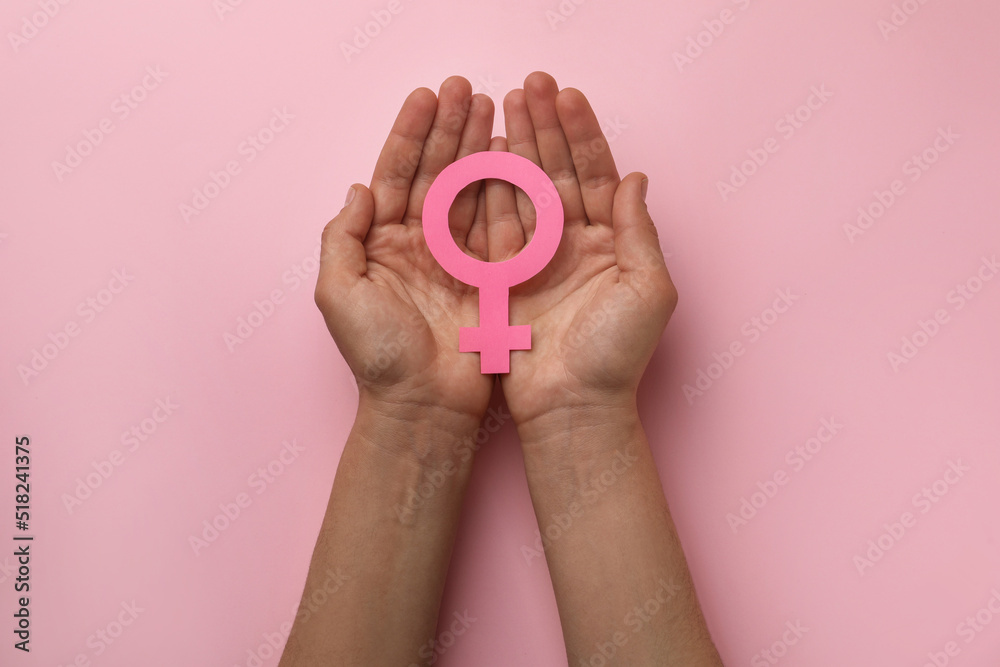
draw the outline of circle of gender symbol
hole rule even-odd
[[[555,254],[561,239],[563,227],[563,207],[554,185],[542,169],[526,158],[504,151],[484,151],[474,153],[451,164],[440,173],[430,187],[423,206],[423,232],[429,249],[443,269],[462,282],[479,288],[479,327],[461,327],[459,334],[459,351],[481,353],[481,373],[508,373],[511,350],[529,350],[531,346],[530,325],[509,326],[509,288],[527,280],[542,270]],[[485,178],[505,180],[522,189],[531,200],[536,212],[536,226],[530,242],[513,258],[500,262],[485,262],[469,256],[457,246],[449,228],[449,211],[456,196],[467,185]]]

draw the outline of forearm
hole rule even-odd
[[[572,409],[546,416],[521,429],[529,487],[555,592],[571,667],[606,664],[637,665],[713,666],[722,664],[709,636],[649,447],[633,403],[598,410]]]
[[[279,667],[312,667],[322,665],[407,665],[424,662],[418,653],[433,638],[462,499],[471,469],[472,451],[467,437],[477,426],[471,419],[448,413],[425,414],[421,411],[386,416],[383,410],[369,409],[363,401],[343,452],[310,566],[302,600]]]

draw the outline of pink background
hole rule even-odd
[[[351,181],[366,181],[405,94],[459,73],[497,102],[536,68],[584,91],[608,128],[619,169],[649,174],[649,200],[681,302],[642,385],[641,407],[708,621],[727,665],[771,664],[759,654],[773,645],[786,665],[923,665],[954,641],[948,664],[970,667],[999,664],[1000,618],[986,605],[1000,586],[998,408],[1000,285],[984,261],[998,254],[1000,5],[987,1],[899,3],[899,30],[883,33],[894,12],[892,0],[619,2],[538,0],[499,4],[409,0],[349,3],[243,1],[221,16],[212,0],[157,3],[10,0],[0,11],[2,199],[0,234],[2,475],[0,486],[0,611],[8,628],[13,610],[13,440],[20,433],[32,438],[33,652],[22,655],[5,629],[0,661],[5,665],[69,665],[81,654],[94,665],[250,666],[293,614],[356,398],[354,384],[313,303],[313,251]],[[509,424],[481,451],[465,509],[441,617],[466,611],[477,620],[437,662],[441,665],[558,665],[566,660],[545,564],[523,556],[536,531],[513,426]],[[189,540],[243,492],[252,502],[197,555]],[[225,336],[277,289],[282,300],[243,343],[227,345]],[[186,220],[181,211],[231,160],[238,169],[200,212]],[[724,200],[718,185],[766,146],[767,161]],[[808,462],[793,451],[817,434],[824,417],[844,425]],[[845,229],[882,191],[889,210],[852,239]],[[95,637],[133,602],[143,610],[109,646]],[[392,17],[349,61],[342,50],[374,17]],[[112,474],[70,511],[63,499],[110,466]],[[80,142],[89,154],[67,174],[53,169]],[[716,376],[701,396],[684,396],[701,371]],[[52,357],[38,374],[21,378],[36,351]],[[286,440],[304,449],[288,465],[275,463]],[[871,541],[889,547],[875,563],[860,566]],[[912,359],[893,365],[905,338],[920,345]],[[745,525],[730,526],[745,500],[758,506]],[[777,290],[789,290],[795,299],[774,321]],[[161,424],[151,420],[158,400],[177,405]],[[242,142],[259,133],[274,140],[255,153]],[[145,441],[121,439],[145,421]],[[269,464],[281,473],[262,482],[255,472]],[[807,107],[814,86],[833,96]],[[736,340],[744,352],[730,361],[725,353]],[[927,149],[926,172],[912,161]],[[798,128],[781,120],[799,110]]]

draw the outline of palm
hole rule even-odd
[[[518,422],[562,406],[603,400],[602,392],[633,392],[672,306],[674,295],[655,237],[655,229],[639,199],[639,177],[620,179],[596,116],[582,94],[570,88],[560,92],[551,76],[535,73],[505,99],[505,117],[510,150],[539,164],[554,181],[564,208],[565,226],[561,244],[552,262],[538,276],[511,290],[510,308],[513,324],[531,324],[533,350],[512,352],[510,373],[501,378],[509,406]],[[460,283],[439,267],[424,243],[421,215],[428,188],[442,170],[457,159],[481,150],[508,150],[508,139],[491,137],[494,107],[487,96],[472,94],[468,81],[455,76],[443,83],[439,99],[426,89],[417,89],[405,102],[376,165],[370,189],[356,186],[357,197],[324,230],[324,258],[315,295],[334,337],[363,390],[399,402],[436,405],[476,417],[484,413],[495,378],[480,373],[479,355],[458,352],[458,330],[479,320],[476,289]],[[526,197],[507,182],[488,179],[483,187],[473,183],[457,196],[448,217],[452,234],[460,249],[484,261],[502,261],[516,255],[534,235],[534,211]]]
[[[649,314],[640,304],[642,285],[633,285],[634,277],[620,270],[616,262],[611,230],[582,227],[578,232],[568,234],[548,271],[535,283],[531,282],[514,289],[512,296],[512,310],[516,323],[531,323],[533,344],[531,352],[515,352],[510,374],[503,379],[504,390],[512,407],[525,420],[558,407],[586,401],[591,397],[584,393],[626,388],[645,361],[636,351],[648,346],[650,335],[655,334],[645,322]]]
[[[468,154],[489,148],[494,108],[488,97],[472,94],[469,82],[454,76],[443,83],[438,99],[427,88],[414,91],[405,101],[377,162],[370,189],[355,185],[355,199],[324,229],[324,256],[315,296],[340,350],[356,376],[361,390],[393,402],[437,406],[478,418],[486,411],[494,379],[481,374],[475,356],[458,353],[458,326],[475,321],[476,301],[474,289],[457,282],[437,265],[423,241],[421,211],[430,184],[447,165]],[[450,212],[453,225],[459,230],[472,228],[478,205],[478,188],[471,186],[460,194]],[[460,244],[464,246],[465,233],[459,233]]]
[[[459,283],[442,271],[426,248],[419,226],[393,225],[374,229],[365,243],[368,266],[365,279],[359,282],[350,299],[360,305],[358,322],[366,329],[349,337],[366,348],[357,356],[371,360],[363,370],[363,382],[375,384],[394,384],[406,379],[409,398],[438,402],[465,413],[473,413],[488,401],[493,379],[480,374],[478,361],[470,355],[458,352],[458,332],[460,324],[474,318],[478,307],[474,289]]]
[[[634,176],[627,184],[621,181],[597,119],[583,95],[571,89],[559,92],[552,77],[533,73],[525,83],[525,91],[513,91],[504,102],[508,137],[512,150],[534,161],[552,177],[564,206],[565,228],[561,244],[551,263],[538,276],[511,290],[511,322],[532,325],[532,350],[512,352],[511,372],[501,380],[511,412],[519,423],[558,408],[602,401],[604,392],[632,393],[671,311],[674,294],[645,207],[636,208],[627,197],[639,184]],[[486,205],[488,225],[505,225],[510,219],[519,220],[523,234],[507,233],[502,248],[489,247],[491,258],[502,259],[517,253],[534,233],[534,212],[524,194],[513,195],[513,186],[500,184],[486,193],[500,200]]]

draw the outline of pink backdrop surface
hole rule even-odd
[[[622,174],[640,169],[681,301],[642,384],[640,406],[710,627],[727,665],[948,665],[978,667],[1000,665],[1000,409],[1000,287],[998,253],[1000,6],[995,2],[687,0],[672,3],[547,0],[500,3],[382,0],[347,3],[204,0],[158,3],[9,0],[0,10],[2,200],[0,232],[2,479],[0,486],[0,627],[10,628],[15,607],[14,437],[31,437],[31,654],[15,651],[8,628],[0,652],[2,665],[133,665],[273,666],[291,621],[358,393],[312,299],[319,234],[353,181],[365,182],[406,93],[460,73],[497,102],[536,68],[586,92],[605,127]],[[513,424],[507,423],[478,457],[441,613],[477,619],[438,660],[439,665],[559,665],[566,661],[545,561],[529,557],[537,535]]]

